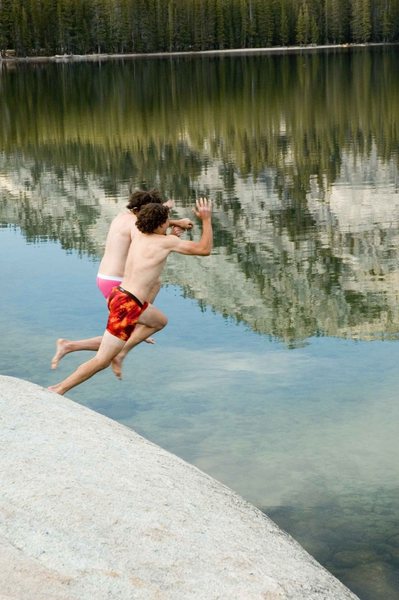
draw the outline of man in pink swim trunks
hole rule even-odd
[[[150,203],[162,203],[162,199],[159,191],[155,190],[146,191],[140,190],[131,194],[129,201],[126,207],[128,211],[121,213],[114,218],[107,235],[104,254],[99,266],[99,270],[97,276],[97,284],[106,299],[107,299],[113,287],[119,285],[123,278],[126,259],[128,252],[135,230],[135,225],[140,208]],[[192,228],[192,222],[188,219],[181,219],[177,220],[170,220],[170,227],[177,227],[184,230]],[[169,200],[163,204],[173,209],[174,202]]]
[[[125,211],[117,215],[111,223],[106,240],[104,254],[99,266],[97,277],[97,286],[107,300],[112,289],[120,284],[123,278],[126,259],[130,245],[133,240],[136,229],[135,225],[139,211],[144,206],[150,203],[163,203],[160,192],[156,190],[138,190],[131,194]],[[103,336],[96,337],[79,340],[58,339],[56,345],[56,352],[51,361],[51,369],[57,368],[59,362],[67,353],[84,350],[92,350],[97,351]],[[150,304],[147,313],[151,316],[155,331],[162,329],[167,324],[164,315]],[[192,229],[193,223],[189,218],[175,220],[169,220],[169,225],[173,228],[175,235],[179,235],[183,230]],[[122,362],[131,348],[128,342],[118,356],[113,360],[112,367],[116,376],[120,379]],[[160,281],[157,281],[147,300],[153,302],[160,288]],[[171,209],[174,203],[171,199],[163,204]],[[145,340],[149,343],[155,343],[151,337]]]

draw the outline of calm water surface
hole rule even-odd
[[[143,345],[127,358],[122,383],[105,371],[68,394],[72,398],[127,425],[218,478],[265,511],[364,600],[399,599],[399,481],[397,424],[399,420],[399,199],[398,188],[399,96],[398,49],[296,55],[146,60],[93,64],[21,66],[0,70],[0,242],[1,246],[0,345],[1,372],[47,386],[67,376],[84,358],[83,353],[66,356],[55,373],[48,369],[56,337],[80,338],[98,334],[105,326],[106,308],[94,281],[109,223],[126,202],[129,186],[156,186],[176,200],[175,216],[189,216],[193,200],[200,193],[215,199],[215,248],[212,256],[202,259],[178,256],[170,258],[157,304],[169,315],[169,326],[157,336],[156,346]]]

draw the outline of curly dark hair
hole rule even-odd
[[[160,191],[156,189],[148,190],[137,190],[131,193],[129,197],[129,203],[125,206],[135,214],[139,212],[142,207],[150,203],[162,204],[163,200]]]
[[[152,233],[161,225],[165,223],[168,218],[169,214],[169,208],[161,204],[155,203],[147,204],[141,208],[138,214],[136,224],[137,228],[143,233]]]

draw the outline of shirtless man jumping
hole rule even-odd
[[[162,272],[169,254],[173,252],[187,255],[206,256],[210,254],[212,245],[211,202],[204,198],[199,198],[196,203],[195,215],[202,221],[202,234],[199,242],[182,240],[176,236],[166,235],[169,225],[168,208],[158,204],[149,204],[141,209],[138,215],[136,224],[138,231],[128,253],[125,266],[125,272],[121,285],[113,289],[108,299],[109,316],[107,326],[97,353],[93,358],[79,366],[69,377],[48,389],[62,395],[72,388],[85,381],[101,370],[107,368],[124,347],[128,341],[135,340],[135,345],[144,339],[142,334],[135,325],[139,323],[144,326],[146,337],[155,331],[151,321],[148,317],[148,299]]]
[[[135,225],[138,213],[143,206],[150,203],[162,203],[161,193],[157,190],[148,191],[138,190],[131,194],[125,211],[117,215],[113,220],[108,231],[103,258],[100,263],[97,278],[97,286],[107,300],[112,289],[122,282],[126,258],[136,229]],[[59,338],[56,343],[56,351],[51,361],[51,368],[56,369],[60,360],[68,353],[84,350],[97,351],[100,347],[102,336],[78,340]],[[121,378],[123,360],[131,348],[128,342],[118,357],[113,360],[112,367],[116,377]],[[170,226],[174,228],[176,235],[187,229],[192,229],[193,223],[189,218],[168,221]],[[163,314],[154,307],[150,306],[150,311],[153,321],[153,326],[158,325],[154,332],[163,328],[167,323]],[[160,284],[158,280],[148,297],[148,302],[153,302],[160,288]],[[174,204],[173,200],[169,200],[163,204],[173,209]],[[150,337],[145,340],[149,343],[154,343],[154,339]]]

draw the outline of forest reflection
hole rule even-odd
[[[123,61],[111,63],[21,66],[0,70],[0,223],[18,225],[29,240],[56,239],[67,249],[91,254],[100,253],[109,219],[123,204],[129,185],[157,185],[165,194],[176,198],[179,211],[187,211],[197,193],[207,193],[215,199],[215,251],[205,268],[198,262],[188,270],[173,261],[167,271],[167,281],[181,285],[187,294],[258,331],[296,345],[312,335],[333,335],[371,339],[395,336],[399,328],[399,273],[398,268],[399,204],[397,189],[399,75],[396,68],[398,52],[397,48],[295,55]]]

